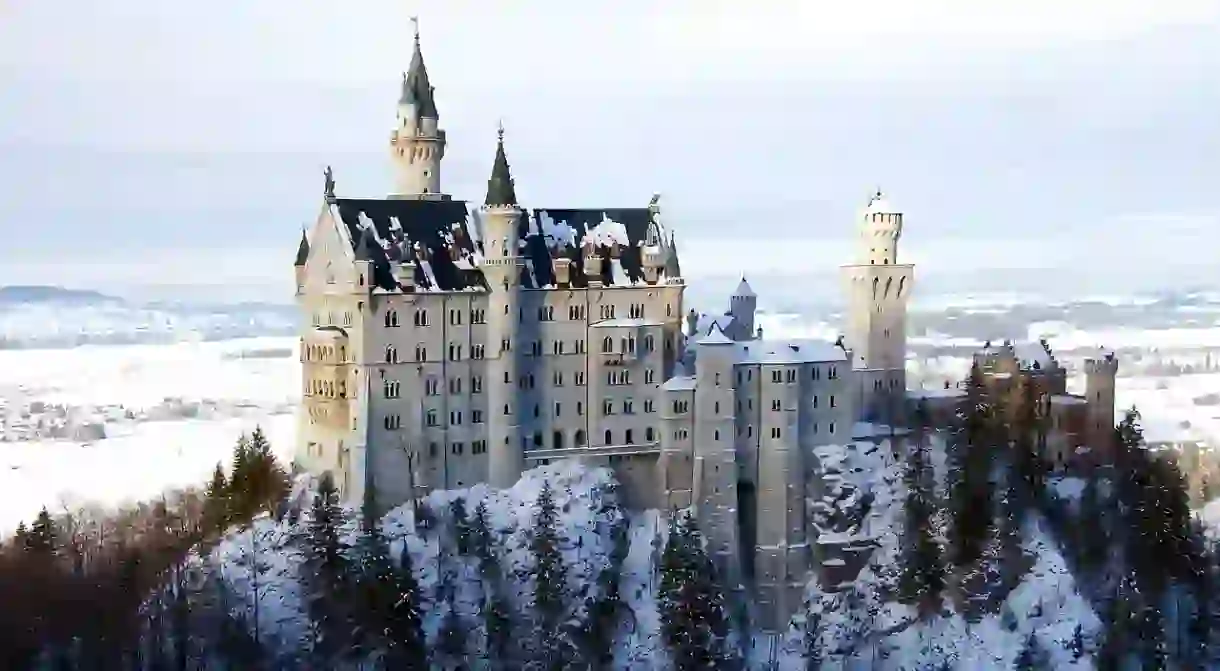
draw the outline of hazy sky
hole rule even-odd
[[[297,236],[319,207],[322,165],[333,164],[341,196],[383,196],[390,182],[386,150],[400,74],[411,56],[410,14],[420,15],[425,55],[450,143],[442,174],[445,188],[459,198],[481,198],[493,153],[496,121],[503,117],[519,194],[528,206],[639,206],[660,190],[668,220],[678,231],[690,275],[823,271],[844,262],[856,210],[878,183],[908,215],[904,247],[925,277],[978,267],[1044,268],[1048,282],[1066,281],[1065,269],[1102,261],[1090,290],[1103,291],[1113,277],[1129,280],[1134,267],[1162,281],[1216,280],[1220,198],[1220,2],[1186,0],[1028,0],[1003,7],[966,0],[682,2],[569,0],[463,1],[212,0],[202,3],[6,0],[0,10],[0,281],[122,286],[197,282],[209,270],[222,282],[286,291]]]

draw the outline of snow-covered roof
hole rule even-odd
[[[735,342],[727,337],[723,332],[718,325],[713,324],[707,335],[697,341],[698,345],[715,345],[732,344]]]
[[[663,326],[663,322],[656,320],[640,318],[616,318],[603,320],[591,324],[591,327],[634,327],[657,326]]]
[[[749,298],[754,298],[756,296],[743,274],[743,276],[734,293],[734,297]]]
[[[705,313],[698,315],[695,332],[698,334],[704,334],[708,333],[713,325],[717,326],[723,331],[730,330],[734,320],[734,316],[727,314],[716,315]]]
[[[737,362],[743,364],[792,364],[822,362],[840,362],[846,360],[846,355],[842,348],[829,341],[810,339],[806,340],[753,340],[737,343]]]
[[[693,376],[675,376],[666,381],[662,386],[662,389],[670,391],[690,391],[695,389],[696,385],[696,378]]]
[[[959,398],[967,394],[964,390],[954,387],[946,389],[942,388],[928,389],[916,389],[907,391],[907,397],[916,399],[923,398],[927,399],[940,398]]]

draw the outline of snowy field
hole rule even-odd
[[[52,508],[85,501],[113,504],[152,497],[165,489],[203,483],[218,460],[227,461],[240,434],[262,425],[279,456],[287,458],[295,438],[294,409],[300,384],[294,338],[265,338],[171,345],[89,346],[72,349],[0,351],[0,404],[11,424],[27,423],[35,431],[40,417],[28,409],[42,404],[62,406],[78,421],[104,423],[107,438],[95,441],[39,440],[0,443],[0,531],[7,533],[18,521],[32,517],[43,504]]]

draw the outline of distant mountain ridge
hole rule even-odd
[[[0,287],[0,305],[19,303],[65,303],[75,305],[99,305],[103,304],[118,305],[126,303],[124,299],[92,290],[72,289],[50,285],[10,285]]]

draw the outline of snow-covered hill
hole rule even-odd
[[[482,485],[464,490],[432,493],[422,505],[435,524],[422,531],[410,504],[393,510],[381,520],[394,556],[407,547],[425,600],[425,630],[435,642],[451,601],[467,634],[467,656],[480,659],[482,582],[475,558],[461,556],[454,550],[452,505],[457,500],[469,517],[481,501],[486,506],[502,572],[511,586],[508,597],[522,622],[532,588],[527,573],[531,559],[526,543],[542,483],[551,483],[559,510],[564,562],[568,567],[567,602],[575,617],[603,587],[607,570],[617,579],[629,610],[614,633],[616,669],[665,669],[657,601],[659,556],[667,526],[656,511],[630,515],[620,505],[611,471],[563,461],[531,470],[512,489],[497,491]],[[996,614],[970,624],[947,603],[939,615],[920,621],[912,609],[890,600],[885,585],[892,585],[896,570],[904,493],[900,464],[885,446],[847,451],[842,470],[875,495],[869,526],[882,542],[852,590],[825,594],[815,578],[808,585],[809,600],[822,615],[821,645],[831,668],[889,669],[950,668],[966,670],[1007,669],[1032,634],[1051,668],[1093,668],[1087,651],[1077,659],[1069,645],[1078,624],[1087,642],[1100,625],[1097,617],[1076,590],[1074,579],[1038,518],[1031,516],[1024,528],[1025,544],[1033,566]],[[263,520],[226,538],[202,561],[211,573],[222,570],[246,618],[254,617],[255,585],[259,594],[259,628],[263,642],[283,654],[302,649],[309,627],[299,575],[305,522]],[[755,635],[746,652],[751,668],[802,669],[803,615],[798,615],[788,636],[775,639]],[[297,482],[296,505],[308,515],[309,482]],[[627,548],[620,565],[615,565],[615,540],[624,534]],[[354,542],[356,522],[349,520],[345,533]],[[446,582],[454,585],[453,599],[443,598]]]

